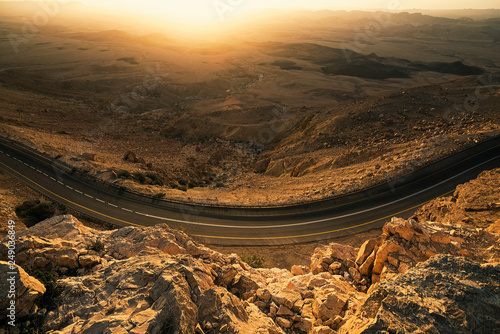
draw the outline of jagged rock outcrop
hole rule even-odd
[[[496,234],[489,230],[479,229],[469,226],[446,223],[417,222],[411,219],[394,218],[386,223],[380,237],[368,240],[358,249],[348,246],[336,244],[317,248],[311,258],[310,272],[315,273],[327,272],[334,275],[341,275],[361,292],[366,292],[371,284],[390,278],[401,273],[405,273],[416,264],[427,260],[437,254],[449,254],[468,257],[485,262],[498,262],[500,258],[500,250],[498,246],[500,235]],[[294,267],[292,271],[299,275],[306,270],[301,267]]]
[[[282,333],[280,327],[265,315],[254,305],[243,301],[229,291],[239,294],[244,290],[255,291],[264,282],[263,278],[235,255],[225,256],[196,243],[182,232],[171,229],[166,225],[160,225],[150,228],[139,228],[129,227],[113,231],[95,231],[84,226],[70,214],[46,220],[18,235],[17,260],[23,267],[50,272],[60,278],[58,283],[62,291],[60,298],[65,301],[46,315],[44,322],[45,327],[58,333],[93,333],[107,330],[134,333],[162,333],[168,330],[181,333],[194,333],[195,329],[247,333]],[[7,254],[5,242],[0,248],[0,257],[5,258]],[[79,276],[65,276],[71,271]],[[42,236],[50,234],[51,240]],[[105,246],[101,250],[97,245]]]
[[[425,205],[415,213],[414,218],[420,221],[452,222],[456,224],[465,224],[480,228],[487,228],[496,222],[500,219],[500,199],[498,195],[498,190],[500,187],[500,168],[489,171],[482,172],[476,179],[461,185],[457,186],[453,196],[438,198]]]
[[[388,332],[393,333],[492,333],[500,327],[500,265],[481,264],[465,258],[448,255],[438,255],[411,269],[406,273],[380,283],[373,286],[368,297],[359,310],[338,332],[347,334]]]
[[[23,267],[49,272],[59,278],[58,285],[63,290],[59,300],[65,300],[44,317],[44,326],[56,333],[92,333],[106,330],[133,333],[162,333],[169,330],[181,333],[222,332],[237,333],[327,332],[338,328],[353,314],[364,299],[345,277],[324,271],[315,273],[304,267],[294,275],[289,270],[275,269],[252,269],[236,255],[223,255],[198,244],[182,232],[171,229],[165,224],[147,228],[128,227],[112,231],[98,231],[85,227],[71,215],[48,219],[18,235],[17,260]],[[333,244],[323,249],[325,255],[341,258],[347,257],[352,265],[357,251],[351,247]],[[4,243],[0,248],[0,258],[6,258],[7,249]],[[43,235],[51,235],[50,240]]]
[[[59,280],[64,289],[61,297],[65,302],[55,311],[49,312],[45,322],[46,327],[53,330],[60,330],[55,333],[92,333],[108,331],[119,331],[131,333],[194,333],[197,326],[206,330],[211,329],[222,331],[222,327],[231,332],[255,333],[260,330],[272,333],[281,333],[280,329],[257,309],[242,301],[224,288],[214,284],[214,278],[207,271],[203,261],[196,260],[188,255],[170,258],[160,254],[141,257],[134,257],[124,260],[112,261],[103,269],[82,277],[69,277]]]

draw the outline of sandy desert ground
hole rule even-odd
[[[8,2],[0,4],[0,134],[18,141],[68,163],[81,172],[149,194],[165,194],[166,198],[216,204],[261,206],[294,203],[334,196],[388,180],[471,143],[499,134],[500,75],[500,18],[500,13],[469,12],[471,18],[447,18],[428,15],[329,11],[311,12],[267,13],[218,33],[203,32],[180,35],[173,33],[166,22],[162,28],[157,22],[140,23],[106,14],[84,15],[88,10],[76,4],[66,5],[44,25],[27,28],[25,18],[31,21],[40,10],[36,3],[26,3],[21,7]]]

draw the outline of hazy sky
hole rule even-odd
[[[307,9],[371,9],[397,11],[401,11],[413,9],[464,9],[472,8],[477,9],[500,8],[500,0],[417,0],[352,0],[348,1],[342,0],[80,0],[80,2],[95,7],[103,7],[106,11],[115,13],[122,11],[129,13],[151,16],[162,19],[168,18],[172,22],[195,28],[201,26],[218,25],[222,22],[234,20],[249,14],[258,9],[263,8],[290,9],[298,8]],[[55,0],[60,2],[64,2],[69,0]]]
[[[303,8],[313,8],[317,9],[326,8],[341,8],[346,9],[367,8],[386,9],[394,7],[396,3],[401,10],[418,8],[419,9],[457,9],[472,8],[477,9],[496,8],[500,8],[500,0],[477,0],[473,1],[469,0],[351,0],[346,2],[345,0],[81,0],[81,2],[94,5],[113,4],[120,6],[135,5],[149,6],[162,5],[176,6],[180,3],[187,4],[191,6],[200,6],[204,7],[218,1],[224,3],[240,3],[239,6],[251,8],[265,7],[278,8],[292,8],[296,7]],[[10,1],[8,0],[0,0],[1,1]]]

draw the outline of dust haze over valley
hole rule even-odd
[[[224,205],[268,206],[295,203],[331,197],[390,180],[413,170],[433,160],[499,133],[500,10],[398,12],[277,10],[259,11],[250,16],[225,20],[214,26],[182,26],[168,21],[95,10],[78,3],[53,3],[51,8],[35,2],[0,2],[0,135],[32,147],[74,167],[76,173],[86,174],[137,191],[172,199]],[[233,10],[223,14],[231,17]]]

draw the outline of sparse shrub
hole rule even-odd
[[[163,198],[167,195],[164,193],[159,193],[155,195],[152,197],[159,199]]]
[[[265,258],[259,255],[255,254],[250,255],[245,253],[239,255],[243,262],[247,263],[249,265],[253,268],[263,268],[265,263]]]
[[[29,227],[31,227],[43,220],[47,219],[51,217],[55,214],[55,209],[51,204],[47,203],[42,203],[39,201],[25,201],[24,203],[16,207],[15,211],[18,217],[22,218],[24,223]]]
[[[179,179],[181,180],[178,180],[179,185],[184,186],[186,186],[188,183],[189,182],[183,179]]]
[[[146,173],[146,177],[152,180],[151,184],[153,185],[160,186],[164,186],[165,184],[165,183],[157,174],[153,173],[149,172],[151,173]]]
[[[189,186],[190,188],[199,187],[204,187],[205,185],[204,181],[200,181],[192,180],[194,181],[190,181]]]
[[[120,178],[130,178],[131,176],[130,172],[126,170],[121,170],[117,172],[117,176]]]
[[[217,188],[220,188],[225,186],[224,183],[220,182],[217,182],[216,185]]]
[[[154,173],[148,172],[147,174],[146,172],[146,177],[148,177],[153,180],[159,179],[158,178],[158,176]]]
[[[185,192],[189,189],[185,186],[182,185],[178,187],[178,190],[180,190]]]
[[[178,189],[179,187],[180,186],[176,183],[170,183],[170,188],[174,189]]]
[[[34,277],[40,281],[45,287],[46,291],[43,295],[37,302],[38,309],[45,309],[49,312],[57,308],[61,304],[61,300],[60,296],[63,290],[57,281],[57,277],[49,271],[34,269],[27,267],[24,269],[29,275]],[[47,333],[48,330],[43,326],[45,318],[42,313],[37,313],[32,316],[21,319],[19,319],[19,327],[20,333],[33,334],[38,334]]]
[[[100,240],[96,240],[87,245],[87,249],[95,251],[99,253],[105,251],[105,244]]]
[[[33,269],[26,267],[26,271],[29,275],[34,277],[40,281],[45,287],[46,291],[39,303],[40,309],[46,308],[49,311],[57,308],[58,304],[58,298],[62,292],[61,286],[57,283],[57,279],[55,275],[49,271],[41,270],[37,269]]]
[[[153,180],[152,185],[160,186],[160,187],[165,185],[163,181],[159,179],[155,179],[157,180]]]
[[[143,173],[137,172],[133,174],[134,178],[142,184],[144,184],[146,181],[146,177]]]
[[[52,207],[54,207],[59,213],[57,214],[67,214],[68,210],[66,206],[63,204],[58,203],[56,202],[52,202]]]

